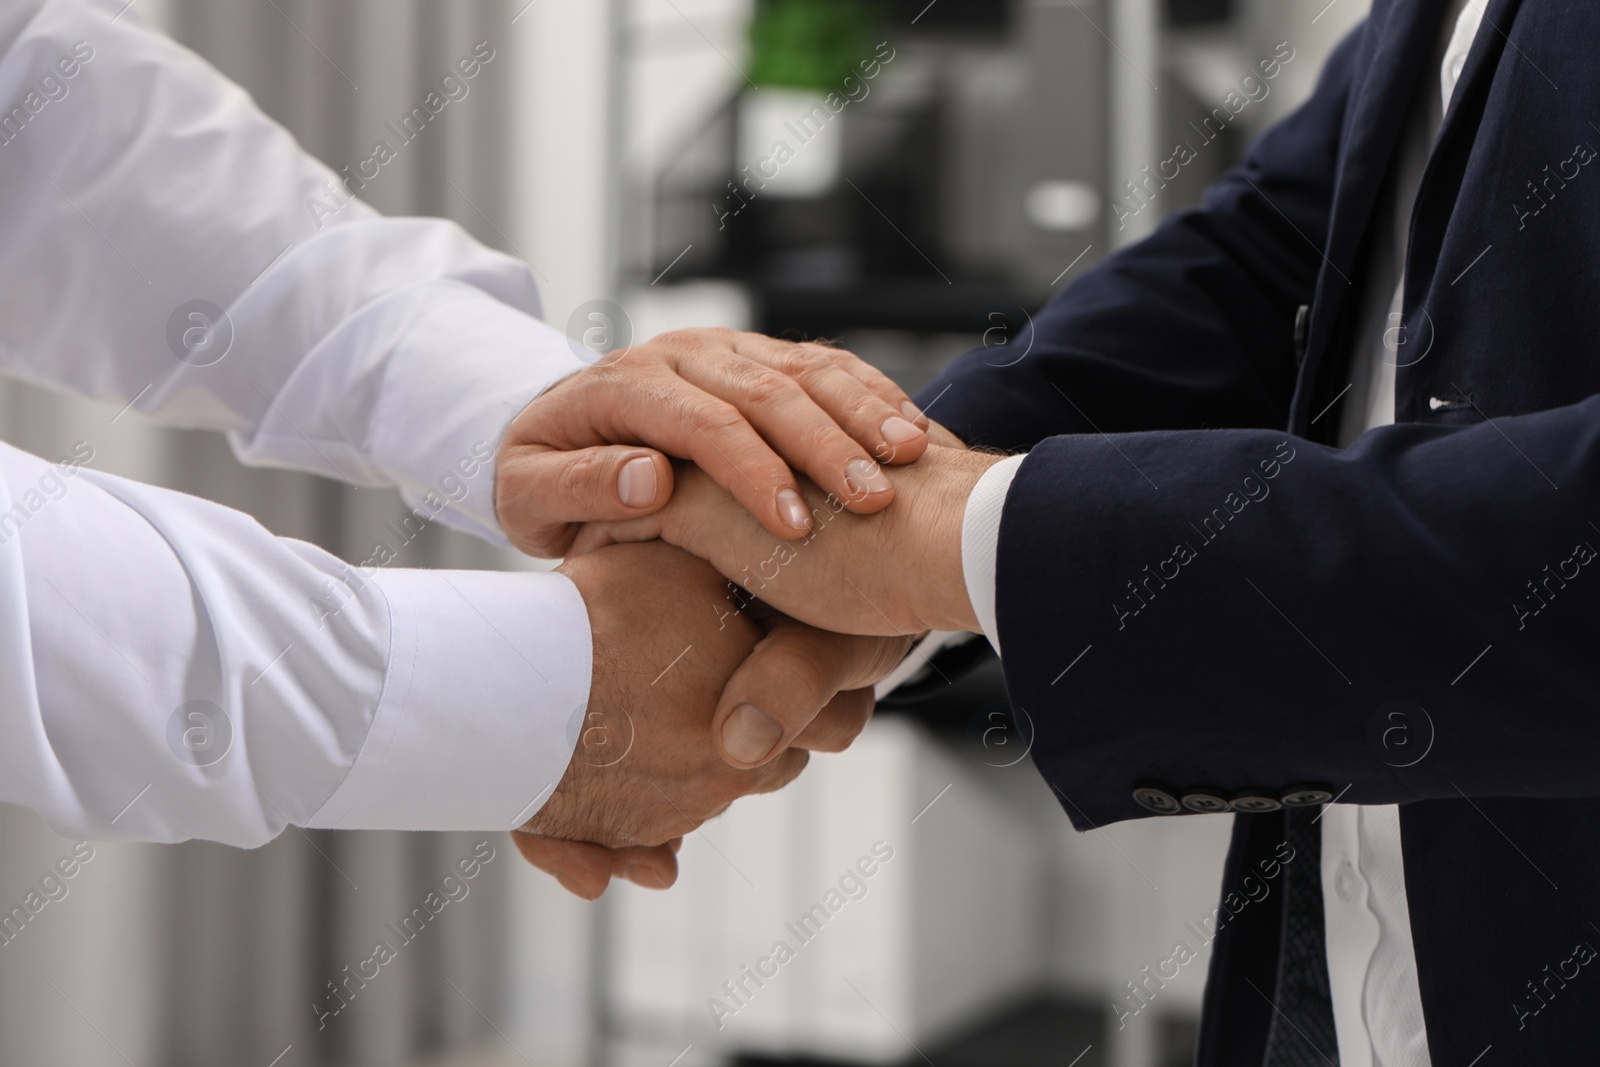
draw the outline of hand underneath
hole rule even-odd
[[[755,597],[802,622],[841,633],[910,637],[928,630],[977,630],[961,567],[961,531],[967,498],[980,476],[1002,456],[931,446],[919,463],[896,472],[898,504],[880,515],[853,515],[840,500],[809,484],[801,487],[816,524],[808,539],[778,541],[749,517],[725,491],[700,471],[687,467],[678,471],[678,488],[670,504],[653,515],[633,521],[591,524],[573,545],[576,554],[607,544],[660,538],[709,561],[748,597]]]
[[[561,569],[578,587],[588,608],[593,634],[594,662],[591,694],[568,771],[544,808],[513,837],[523,855],[581,897],[596,898],[615,874],[654,888],[675,881],[677,841],[745,794],[776,790],[794,778],[806,764],[807,750],[838,751],[853,741],[872,711],[871,684],[899,658],[887,643],[841,648],[842,639],[784,619],[770,620],[765,638],[753,611],[739,611],[725,599],[727,584],[711,568],[676,548],[658,543],[609,547],[566,562]],[[722,724],[731,717],[737,723],[735,744],[756,758],[724,761]],[[733,712],[758,700],[765,710]]]
[[[642,345],[619,351],[562,381],[527,406],[508,428],[496,461],[496,506],[502,528],[517,548],[545,559],[562,556],[585,521],[633,519],[656,511],[672,497],[674,474],[668,455],[695,462],[747,510],[768,533],[783,538],[799,537],[810,529],[811,515],[801,500],[791,465],[862,513],[881,511],[895,494],[878,463],[910,463],[928,447],[927,421],[890,379],[846,351],[816,344],[798,344],[730,330],[685,330],[662,335]]]

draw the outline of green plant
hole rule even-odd
[[[884,21],[881,5],[873,0],[761,0],[750,28],[752,61],[748,76],[755,85],[823,90],[837,88],[846,76],[857,72],[857,64],[872,54],[873,37]]]

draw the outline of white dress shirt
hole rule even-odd
[[[1322,865],[1325,926],[1330,983],[1341,1067],[1431,1067],[1411,930],[1398,805],[1334,805],[1322,819]],[[1381,216],[1375,223],[1378,236],[1369,260],[1352,370],[1352,392],[1341,419],[1340,443],[1347,446],[1368,429],[1393,423],[1397,366],[1418,360],[1426,353],[1415,346],[1431,343],[1431,331],[1402,321],[1404,270],[1412,208],[1429,153],[1482,20],[1481,0],[1453,0],[1440,35],[1438,95],[1425,88],[1409,112]]]
[[[1322,819],[1322,875],[1329,974],[1340,1067],[1431,1067],[1406,896],[1398,805],[1332,804]],[[1404,265],[1411,209],[1425,164],[1483,16],[1479,0],[1454,0],[1440,40],[1440,97],[1425,92],[1410,114],[1378,232],[1390,238],[1378,243],[1367,273],[1359,345],[1352,358],[1353,385],[1341,428],[1341,443],[1347,445],[1365,430],[1393,423],[1396,365],[1414,360],[1403,344],[1422,331],[1400,331]],[[990,468],[970,493],[964,515],[962,553],[965,580],[974,612],[999,654],[996,620],[996,570],[1000,520],[1007,492],[1025,456],[1014,456]]]
[[[357,201],[325,218],[339,180],[212,67],[143,23],[121,0],[32,0],[0,6],[0,347],[0,371],[126,405],[166,424],[224,430],[243,462],[309,470],[364,486],[398,486],[418,514],[499,539],[493,508],[493,455],[509,418],[544,388],[582,365],[562,334],[543,323],[528,266],[477,244],[446,220],[383,218]],[[71,456],[42,459],[0,446],[0,796],[35,809],[62,835],[263,844],[286,827],[449,829],[510,828],[534,814],[570,759],[573,713],[587,704],[591,653],[587,611],[573,584],[554,573],[484,574],[349,565],[310,545],[275,537],[238,511],[93,471],[91,438]]]

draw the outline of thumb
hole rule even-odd
[[[869,719],[874,704],[868,687],[889,673],[908,651],[911,642],[901,637],[857,637],[823,631],[782,616],[726,684],[713,721],[713,736],[720,755],[732,766],[743,769],[764,765],[805,734],[805,747],[834,752],[848,746]]]
[[[543,541],[570,524],[633,519],[658,511],[672,496],[674,477],[671,464],[662,453],[638,446],[608,445],[565,451],[530,446],[510,451],[501,458],[496,478],[500,522],[514,540]]]

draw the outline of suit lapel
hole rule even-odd
[[[1507,45],[1511,25],[1521,5],[1521,0],[1487,0],[1488,4],[1480,30],[1470,50],[1436,142],[1441,144],[1452,138],[1465,122],[1475,129],[1482,107],[1482,94],[1493,74]],[[1466,0],[1470,4],[1482,5],[1486,0]]]
[[[1355,96],[1345,122],[1324,266],[1318,278],[1308,339],[1306,367],[1293,402],[1291,427],[1305,433],[1312,401],[1338,323],[1353,295],[1356,266],[1369,222],[1401,132],[1409,104],[1427,72],[1449,0],[1393,0],[1374,9],[1370,29],[1373,49],[1365,66],[1367,76]]]
[[[1482,25],[1474,41],[1430,155],[1418,191],[1407,250],[1406,301],[1407,322],[1418,295],[1428,292],[1445,234],[1462,183],[1468,159],[1483,116],[1491,84],[1509,42],[1507,37],[1522,0],[1490,0]]]

